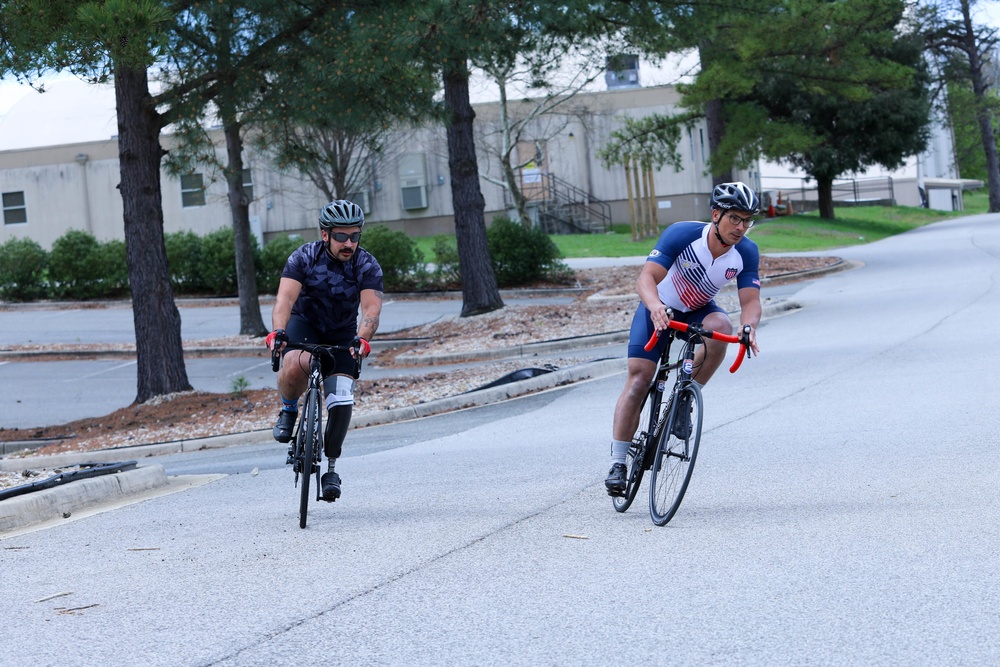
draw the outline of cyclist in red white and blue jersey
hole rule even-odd
[[[726,283],[736,279],[741,310],[739,326],[750,324],[750,349],[755,356],[759,351],[756,341],[756,330],[761,317],[760,282],[758,272],[759,256],[757,245],[744,235],[754,223],[752,216],[760,212],[760,200],[752,189],[740,182],[716,185],[711,200],[711,222],[680,222],[670,225],[662,234],[647,258],[636,285],[640,302],[634,315],[629,338],[626,382],[615,408],[612,438],[612,466],[605,481],[609,495],[620,495],[626,488],[626,456],[631,439],[638,425],[640,408],[667,338],[662,336],[656,348],[648,352],[643,348],[655,331],[667,329],[667,310],[672,309],[675,319],[683,322],[701,322],[706,328],[727,334],[732,334],[733,325],[729,316],[713,299]],[[724,360],[726,343],[709,339],[696,352],[694,380],[704,386]]]

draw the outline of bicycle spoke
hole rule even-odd
[[[691,384],[683,387],[681,391],[687,393],[686,400],[679,403],[687,403],[690,407],[689,414],[681,414],[679,410],[669,415],[669,423],[660,439],[654,459],[650,484],[650,514],[654,523],[661,526],[669,522],[679,507],[688,486],[696,459],[702,426],[702,397],[697,385]],[[685,428],[675,428],[675,424],[684,419],[690,420]],[[683,439],[676,437],[678,432],[687,435]]]
[[[316,389],[308,389],[304,402],[305,414],[303,428],[303,446],[300,452],[301,479],[300,498],[300,529],[306,527],[309,497],[310,479],[314,472],[315,436],[315,430],[318,424],[319,412],[319,397]]]

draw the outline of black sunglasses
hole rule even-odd
[[[339,243],[343,243],[349,240],[354,243],[358,242],[361,236],[361,231],[357,231],[350,234],[342,232],[330,232],[331,238]]]

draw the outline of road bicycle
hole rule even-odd
[[[696,348],[707,338],[740,345],[738,356],[729,371],[734,374],[749,355],[749,325],[744,326],[740,336],[729,335],[706,329],[699,323],[684,323],[671,319],[666,330],[667,339],[640,411],[640,420],[626,457],[626,488],[623,494],[612,497],[613,506],[619,512],[625,512],[631,505],[637,493],[646,470],[650,470],[649,506],[651,519],[657,526],[663,526],[674,516],[688,487],[697,455],[703,423],[703,398],[699,387],[692,378]],[[670,363],[670,349],[678,333],[688,334],[677,360]],[[655,347],[662,332],[656,331],[644,347],[648,352]],[[667,393],[667,380],[671,371],[677,371],[673,388]]]
[[[299,421],[289,447],[286,463],[291,465],[295,476],[295,485],[300,489],[299,514],[299,524],[302,529],[306,528],[308,507],[310,496],[310,478],[315,476],[315,501],[321,500],[321,466],[324,449],[323,411],[325,404],[323,381],[323,367],[334,368],[336,363],[332,352],[338,350],[350,350],[351,346],[285,342],[284,351],[300,350],[311,354],[307,388],[302,400],[302,417]],[[272,353],[272,370],[277,372],[281,358],[280,344],[275,343]],[[359,356],[354,358],[360,369],[361,360]]]

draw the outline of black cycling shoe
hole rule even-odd
[[[341,480],[339,476],[336,472],[331,470],[322,475],[321,481],[322,495],[322,499],[328,502],[332,502],[339,498],[341,494]]]
[[[273,436],[275,440],[282,443],[290,442],[297,417],[297,412],[293,412],[282,409],[279,413],[279,416],[273,430]]]
[[[626,466],[621,463],[614,463],[611,467],[605,482],[606,487],[609,495],[614,496],[622,496],[625,492],[627,484],[626,477],[627,473]]]
[[[693,429],[693,426],[690,414],[691,413],[690,400],[686,394],[679,402],[671,433],[680,440],[687,440]]]

